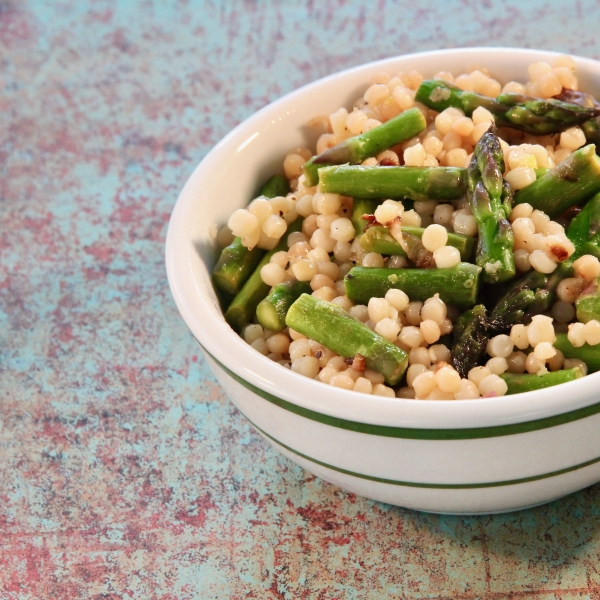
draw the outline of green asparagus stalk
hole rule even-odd
[[[363,234],[360,239],[360,244],[363,249],[369,252],[376,252],[387,255],[407,256],[406,252],[394,237],[389,232],[389,228],[382,226],[370,226]],[[470,260],[474,248],[475,238],[461,234],[449,233],[448,238],[447,245],[452,246],[458,249],[461,255],[461,259],[464,263]],[[420,241],[425,230],[424,228],[406,226],[402,228],[402,236],[413,236]]]
[[[501,94],[495,99],[470,91],[465,91],[443,80],[424,80],[416,93],[415,100],[424,104],[428,107],[440,112],[451,106],[463,110],[467,116],[471,116],[474,110],[480,106],[485,108],[494,115],[496,126],[511,127],[536,135],[558,133],[600,115],[599,109],[566,102],[555,99],[541,99],[519,94]]]
[[[552,218],[556,217],[568,208],[577,204],[582,204],[592,196],[600,191],[600,159],[596,154],[596,148],[592,143],[577,150],[555,167],[535,181],[515,194],[515,204],[528,203],[536,209],[543,211]]]
[[[341,165],[321,168],[319,172],[321,191],[327,193],[331,192],[353,197],[370,198],[408,198],[413,200],[440,199],[459,199],[463,197],[466,189],[465,169],[454,167],[394,167]]]
[[[568,382],[583,377],[583,373],[580,367],[575,367],[571,369],[561,370],[546,373],[542,375],[532,374],[522,374],[504,373],[499,376],[508,384],[507,395],[527,392],[545,388]]]
[[[357,237],[362,234],[368,221],[362,218],[365,215],[373,215],[373,214],[379,203],[375,200],[362,198],[354,198],[353,205],[352,220]]]
[[[438,293],[445,303],[461,307],[470,307],[475,304],[479,286],[479,277],[481,268],[469,263],[460,263],[456,266],[451,268],[423,269],[398,269],[363,267],[355,267],[349,271],[344,280],[346,294],[351,301],[362,304],[367,304],[370,298],[375,297],[383,298],[389,289],[401,289],[414,301],[423,301]]]
[[[479,360],[484,353],[489,336],[487,332],[487,326],[486,309],[484,305],[478,304],[458,318],[454,327],[453,336],[454,340],[451,357],[452,366],[458,371],[462,378],[467,378],[469,370],[478,365]]]
[[[467,170],[468,191],[467,198],[473,215],[477,223],[479,234],[479,240],[476,253],[476,264],[483,268],[482,277],[487,283],[495,283],[505,281],[515,276],[513,249],[514,238],[511,226],[507,219],[510,213],[510,194],[503,178],[504,165],[503,152],[499,140],[492,127],[481,137],[474,150],[473,158]]]
[[[290,233],[301,230],[303,218],[299,218],[288,226],[288,229],[275,248],[265,254],[260,261],[251,275],[242,288],[234,298],[225,313],[225,319],[235,331],[240,332],[244,325],[250,322],[254,316],[257,307],[261,300],[266,297],[272,287],[262,281],[261,272],[262,267],[269,263],[271,258],[275,253],[283,250],[287,250],[287,238]]]
[[[571,90],[563,89],[560,95],[554,97],[559,100],[591,108],[600,108],[600,104],[592,95],[582,92]],[[585,136],[588,143],[596,144],[597,149],[600,145],[600,117],[594,117],[582,124],[581,128]]]
[[[265,250],[257,247],[250,250],[242,244],[241,238],[236,237],[231,244],[223,249],[212,273],[212,279],[216,288],[227,295],[233,296],[239,292],[265,254]],[[283,175],[274,175],[265,183],[259,195],[269,198],[286,195],[289,191],[289,183]]]
[[[586,344],[580,347],[574,347],[568,339],[567,334],[557,334],[554,347],[562,352],[566,358],[578,359],[585,363],[588,369],[588,372],[592,373],[600,370],[600,345],[591,346]]]
[[[271,331],[278,332],[284,329],[286,325],[285,321],[286,315],[290,307],[298,298],[301,294],[305,293],[310,294],[312,290],[309,283],[304,281],[291,280],[282,283],[273,287],[266,298],[260,301],[256,310],[256,315],[259,322],[264,328]]]
[[[403,112],[379,126],[364,133],[347,139],[322,153],[310,159],[304,166],[305,182],[307,186],[317,185],[319,178],[318,170],[324,166],[346,164],[359,164],[366,159],[374,156],[382,151],[417,135],[424,130],[427,124],[423,115],[418,108],[413,108]]]
[[[586,204],[583,209],[569,224],[566,231],[567,236],[575,246],[575,252],[570,258],[574,260],[584,254],[590,254],[600,258],[600,192],[591,198]]]
[[[396,385],[401,379],[407,367],[408,359],[406,352],[384,338],[359,321],[351,317],[340,307],[307,294],[303,294],[291,305],[286,317],[286,324],[293,329],[305,335],[344,357],[349,358],[361,355],[365,360],[366,367],[382,374],[388,385]]]

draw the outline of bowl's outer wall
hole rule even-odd
[[[428,78],[440,70],[459,72],[474,64],[484,66],[501,81],[526,79],[528,65],[537,60],[552,59],[552,53],[530,50],[484,48],[431,52],[385,60],[342,72],[298,90],[259,111],[224,138],[195,169],[181,193],[169,223],[166,256],[169,281],[175,301],[188,327],[204,349],[228,370],[252,386],[308,410],[354,422],[413,428],[478,428],[525,422],[587,407],[600,401],[595,391],[600,373],[556,388],[516,396],[474,401],[435,402],[407,401],[365,395],[329,387],[283,369],[252,349],[225,323],[209,278],[215,256],[214,225],[223,225],[235,209],[247,205],[267,177],[281,170],[282,159],[291,148],[313,143],[303,125],[317,114],[329,114],[341,106],[349,107],[366,88],[371,77],[383,70],[392,73],[417,69]],[[362,448],[368,436],[361,434],[356,438],[327,428],[318,434],[316,424],[252,397],[245,388],[216,371],[223,386],[248,417],[267,434],[299,453],[306,448],[302,440],[311,440],[308,448],[319,449],[319,457],[311,456],[325,464],[364,475],[418,483],[450,481],[456,483],[509,480],[539,475],[579,465],[600,456],[600,446],[594,443],[589,432],[598,423],[595,415],[541,432],[464,442],[453,442],[440,445],[440,441],[370,440],[370,452],[361,457],[351,448]],[[540,502],[564,494],[558,480],[571,481],[569,492],[589,484],[594,464],[559,476],[517,485],[544,490]],[[407,498],[406,494],[455,494],[486,499],[501,487],[454,490],[396,486],[392,498]],[[587,59],[577,59],[581,88],[600,94],[600,63]],[[453,456],[457,467],[451,474],[440,466],[440,456]],[[398,456],[394,470],[380,463],[393,447]],[[303,432],[302,436],[280,439],[278,432]],[[327,478],[352,477],[333,470]],[[513,502],[513,507],[539,502],[533,501]],[[369,482],[369,490],[375,485],[389,488],[389,484]],[[551,495],[547,489],[553,480],[556,490]],[[415,496],[415,507],[425,508]],[[493,510],[483,502],[481,510]],[[405,506],[410,502],[390,500]],[[515,485],[503,487],[514,491]]]

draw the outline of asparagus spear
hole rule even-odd
[[[353,267],[346,276],[344,282],[346,293],[349,299],[356,303],[367,304],[371,297],[384,297],[386,292],[390,289],[401,289],[414,301],[423,301],[438,293],[445,303],[461,307],[469,307],[475,304],[478,291],[481,268],[469,263],[460,263],[456,266],[451,268],[425,269],[398,269],[363,267]]]
[[[383,226],[370,226],[363,234],[360,239],[360,244],[363,249],[369,252],[376,252],[387,255],[392,255],[407,256],[406,252],[398,242],[389,232],[388,228]],[[467,262],[471,257],[475,242],[475,238],[468,236],[449,232],[447,245],[453,246],[459,250],[461,255],[461,260]],[[416,239],[421,240],[425,228],[404,226],[402,229],[402,236],[414,236]]]
[[[571,369],[561,370],[546,373],[542,375],[532,374],[520,374],[506,373],[499,375],[508,385],[507,395],[521,393],[541,389],[568,382],[583,377],[583,373],[580,367],[575,367]]]
[[[216,288],[230,296],[237,294],[248,279],[265,253],[263,249],[256,247],[251,250],[242,245],[241,238],[236,237],[231,244],[223,249],[212,273],[212,279]],[[265,183],[259,195],[269,198],[286,195],[289,191],[289,183],[283,175],[274,175]]]
[[[600,159],[595,152],[596,148],[592,143],[577,150],[558,165],[550,170],[535,181],[515,194],[515,204],[527,203],[544,212],[552,218],[556,217],[568,208],[576,204],[581,204],[600,191]]]
[[[454,167],[394,167],[341,165],[321,168],[319,172],[321,192],[331,192],[353,197],[370,198],[409,198],[415,200],[438,199],[459,199],[463,197],[466,187],[465,169]]]
[[[567,236],[575,246],[575,253],[570,257],[571,261],[584,254],[590,254],[600,258],[600,192],[591,198],[586,204],[583,209],[577,216],[573,218],[566,230]]]
[[[303,293],[291,306],[286,317],[286,324],[293,329],[305,335],[346,358],[351,358],[358,354],[365,358],[366,367],[382,374],[389,385],[396,385],[402,377],[407,367],[408,359],[406,352],[384,338],[359,321],[349,316],[341,307]]]
[[[573,346],[568,339],[567,334],[557,334],[554,347],[562,352],[566,358],[578,359],[586,364],[590,373],[600,370],[600,345],[591,346],[586,344],[580,347]]]
[[[485,108],[494,115],[496,125],[515,128],[536,135],[542,135],[560,132],[600,115],[599,108],[583,106],[555,99],[541,99],[519,94],[501,94],[495,99],[470,91],[465,91],[443,80],[424,80],[416,93],[415,100],[439,112],[451,106],[463,110],[467,116],[471,116],[474,110],[480,106]]]
[[[458,371],[462,378],[466,378],[470,369],[477,366],[479,360],[485,350],[488,339],[487,328],[486,309],[484,305],[478,304],[458,318],[455,324],[453,333],[454,341],[451,358],[452,366]]]
[[[256,313],[259,323],[267,330],[278,332],[285,328],[285,318],[289,308],[301,294],[306,293],[310,294],[312,290],[309,283],[305,281],[290,280],[282,283],[273,287],[267,297],[260,301],[256,309]]]
[[[234,298],[225,313],[225,319],[235,331],[240,332],[243,326],[247,324],[253,317],[260,301],[267,296],[271,287],[263,282],[260,272],[263,266],[269,263],[271,258],[275,253],[283,250],[287,250],[287,238],[290,233],[301,230],[303,218],[300,218],[289,225],[288,229],[275,248],[265,254],[258,264],[255,269],[242,288]]]
[[[592,95],[582,92],[571,90],[563,89],[560,95],[554,97],[559,100],[591,108],[600,108],[600,104]],[[594,143],[597,148],[600,143],[600,117],[594,117],[582,124],[581,127],[588,143]]]
[[[485,282],[492,283],[505,281],[515,276],[515,268],[512,250],[514,241],[512,229],[507,219],[510,213],[510,188],[506,186],[502,174],[504,170],[503,150],[492,126],[480,139],[475,148],[472,160],[467,171],[468,190],[467,197],[472,213],[478,225],[479,239],[476,254],[476,264],[483,268],[482,276]]]
[[[304,166],[305,184],[309,186],[317,185],[319,178],[318,170],[323,166],[345,164],[360,164],[363,160],[376,155],[380,152],[415,136],[425,129],[427,124],[424,116],[418,108],[412,108],[403,112],[379,126],[364,133],[347,139],[322,153],[310,159]]]

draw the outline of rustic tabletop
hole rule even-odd
[[[311,475],[275,452],[238,413],[214,379],[172,302],[164,270],[164,243],[169,216],[182,185],[197,163],[224,134],[260,107],[303,84],[352,65],[401,53],[455,46],[528,46],[600,58],[600,7],[596,1],[498,0],[336,1],[52,0],[0,0],[0,599],[231,599],[532,598],[600,598],[600,487],[594,487],[548,505],[514,514],[478,517],[453,517],[419,513],[353,496]]]

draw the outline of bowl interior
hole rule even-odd
[[[166,256],[169,281],[176,303],[186,323],[203,348],[240,377],[270,393],[320,412],[367,422],[403,426],[426,427],[483,426],[544,417],[590,404],[595,400],[589,392],[598,381],[598,373],[569,384],[569,395],[555,388],[516,396],[474,401],[401,401],[348,392],[310,380],[282,368],[256,352],[231,330],[224,320],[210,280],[210,272],[215,260],[214,226],[222,226],[235,209],[246,206],[256,195],[262,182],[275,172],[281,172],[284,155],[294,147],[316,145],[305,124],[316,115],[328,115],[342,106],[349,108],[368,86],[369,78],[382,71],[393,73],[417,69],[427,78],[442,70],[458,73],[473,65],[485,67],[501,82],[527,80],[527,66],[538,60],[551,60],[555,54],[543,51],[503,48],[471,48],[428,52],[392,58],[350,69],[310,84],[265,107],[241,124],[218,143],[193,172],[182,191],[174,209],[168,229]],[[597,95],[600,91],[600,62],[575,57],[580,88]]]

